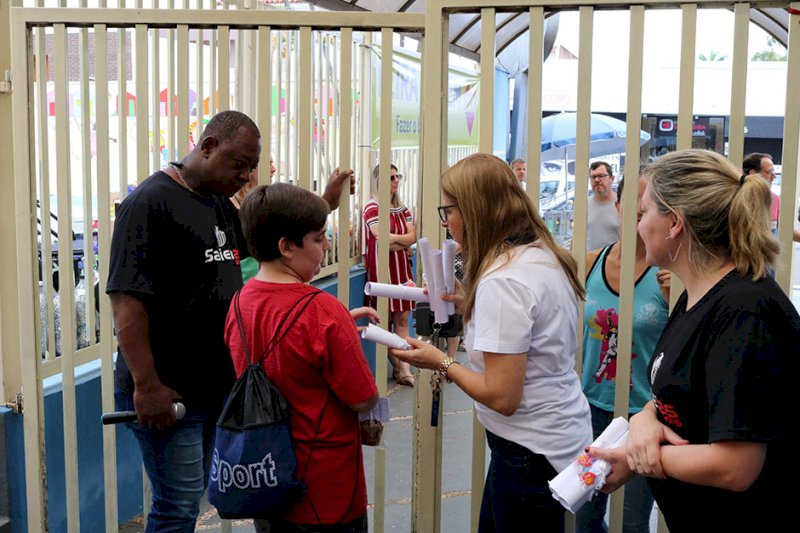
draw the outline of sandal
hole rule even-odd
[[[394,371],[393,376],[397,384],[400,385],[412,387],[414,386],[414,376],[411,374],[400,374],[399,371]]]

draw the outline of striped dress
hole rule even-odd
[[[370,231],[370,227],[377,227],[379,210],[376,202],[372,200],[365,205],[363,216],[366,240],[366,248],[365,259],[367,270],[367,280],[373,282],[378,282],[377,267],[377,240]],[[413,283],[413,278],[410,258],[405,250],[389,251],[389,283],[399,285]],[[390,224],[390,234],[405,234],[408,229],[408,224],[413,222],[411,214],[406,205],[395,208],[391,208],[389,216]],[[389,312],[399,312],[413,309],[413,302],[405,300],[390,299]],[[368,297],[367,301],[369,306],[376,307],[376,301],[374,297]]]

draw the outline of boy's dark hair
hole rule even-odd
[[[245,238],[251,255],[259,261],[272,261],[281,257],[281,253],[278,244],[282,237],[299,246],[303,247],[303,239],[309,232],[321,230],[325,225],[330,209],[326,201],[319,196],[305,189],[285,183],[278,183],[258,187],[249,193],[245,199],[239,212]]]

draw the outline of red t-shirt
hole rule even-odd
[[[298,462],[298,477],[307,485],[308,493],[284,519],[297,524],[330,524],[351,521],[365,514],[367,502],[366,486],[360,441],[360,430],[357,413],[347,406],[368,400],[377,394],[377,387],[364,357],[354,321],[345,307],[331,295],[323,292],[315,297],[262,365],[267,376],[284,395],[290,406],[290,421],[293,443]],[[251,357],[258,358],[263,354],[266,343],[274,334],[278,324],[293,304],[304,295],[318,289],[302,283],[288,284],[269,283],[252,279],[242,288],[239,303]],[[232,304],[227,317],[225,338],[231,352],[237,377],[241,375],[247,367]],[[302,302],[292,313],[293,318],[303,306]]]
[[[777,228],[777,223],[779,215],[780,205],[780,196],[773,192],[771,192],[772,199],[771,208],[771,221],[773,229]]]

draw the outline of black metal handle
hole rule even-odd
[[[119,411],[102,414],[101,419],[103,425],[117,424],[120,423],[135,422],[138,418],[136,412],[132,410],[128,411]],[[173,413],[176,419],[181,419],[185,416],[186,410],[184,405],[178,401],[173,404]]]

